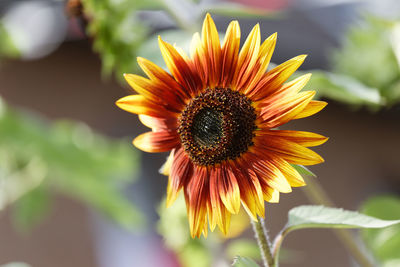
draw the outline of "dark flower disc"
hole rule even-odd
[[[252,141],[256,127],[255,122],[256,116],[254,107],[252,107],[251,102],[247,97],[239,93],[228,88],[216,88],[214,89],[207,89],[189,102],[180,116],[178,133],[180,134],[181,141],[186,152],[194,164],[206,166],[214,165],[226,160],[235,159],[248,150],[253,143]]]

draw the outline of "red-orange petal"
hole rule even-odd
[[[262,131],[261,135],[270,136],[276,136],[284,138],[287,140],[291,141],[303,146],[307,147],[311,147],[320,145],[324,143],[328,140],[328,137],[323,136],[315,133],[302,131],[282,130],[270,130],[268,131]]]
[[[269,88],[265,88],[263,94],[264,94],[264,98],[258,101],[263,102],[267,102],[279,101],[279,99],[281,99],[290,95],[293,95],[297,93],[303,89],[310,79],[311,77],[311,73],[309,73],[301,76],[291,81],[284,84],[277,89]]]
[[[193,173],[193,165],[188,157],[182,148],[178,148],[175,152],[173,156],[173,160],[168,181],[167,190],[167,200],[166,202],[168,208],[176,199],[180,190],[185,182],[192,177]]]
[[[209,73],[207,69],[207,60],[199,33],[197,32],[193,35],[190,48],[190,53],[192,60],[193,65],[200,78],[202,82],[202,87],[205,88],[208,82],[208,77]]]
[[[320,156],[315,152],[303,146],[293,142],[286,139],[275,136],[274,137],[270,136],[266,138],[262,138],[260,137],[255,139],[255,146],[260,147],[260,149],[264,149],[274,153],[270,154],[280,157],[293,164],[308,165],[313,165],[318,164],[324,162],[321,156]]]
[[[116,104],[118,107],[128,112],[136,114],[143,114],[159,118],[169,118],[176,117],[179,115],[173,112],[166,109],[162,106],[156,104],[148,100],[142,95],[130,95],[122,98],[117,101]]]
[[[239,88],[238,86],[242,80],[246,80],[248,78],[249,72],[253,70],[253,68],[256,63],[258,59],[259,52],[260,46],[260,32],[259,23],[253,27],[253,28],[242,47],[239,54],[238,61],[235,72],[232,85],[232,89],[243,90],[243,88]]]
[[[315,91],[305,91],[292,96],[288,96],[280,101],[270,102],[265,106],[261,108],[260,117],[262,121],[259,126],[261,128],[274,128],[284,124],[291,120],[304,109],[311,100],[315,94]]]
[[[277,158],[272,159],[273,164],[278,167],[289,183],[291,187],[299,187],[307,185],[301,175],[297,172],[297,170],[290,165],[287,161],[281,158]]]
[[[154,63],[142,57],[137,58],[138,63],[141,68],[150,79],[156,84],[164,88],[164,92],[168,94],[172,94],[176,96],[176,102],[185,103],[190,97],[187,91],[168,73],[160,67]]]
[[[222,177],[222,170],[218,165],[217,167],[213,166],[214,167],[210,167],[210,198],[212,211],[213,215],[216,219],[216,221],[222,232],[226,235],[228,231],[230,220],[230,213],[221,201],[219,188],[218,184],[219,184],[218,180]]]
[[[220,175],[216,177],[216,182],[215,182],[217,190],[222,202],[230,213],[236,214],[240,211],[240,192],[238,182],[235,176],[230,175],[226,168],[224,164],[219,167],[221,168]]]
[[[208,71],[208,81],[207,85],[211,88],[213,88],[217,86],[219,82],[221,73],[221,49],[218,32],[214,22],[209,14],[207,14],[204,20],[202,31],[202,38],[203,47],[206,59],[207,65],[206,71]]]
[[[203,167],[195,166],[194,173],[192,177],[187,183],[184,188],[185,197],[188,213],[188,217],[191,235],[193,239],[195,237],[200,237],[204,229],[207,225],[207,200],[210,198],[209,193],[209,182],[208,173],[207,169]]]
[[[252,157],[254,158],[251,160],[254,170],[259,178],[263,180],[268,186],[283,193],[288,193],[292,191],[291,187],[287,180],[278,167],[274,165],[273,161],[269,157],[265,157],[265,151],[256,151],[261,153]]]
[[[229,168],[228,171],[230,176],[235,176],[238,182],[239,187],[240,191],[241,199],[243,206],[249,215],[255,220],[257,220],[257,215],[264,217],[264,203],[262,189],[258,179],[256,175],[252,169],[250,169],[244,161],[242,164],[230,162],[232,164],[232,168]]]
[[[142,124],[150,128],[154,131],[167,130],[176,130],[178,127],[178,120],[176,117],[164,118],[159,118],[146,115],[142,114],[139,114],[138,117]]]
[[[304,61],[307,55],[300,55],[285,62],[279,65],[265,74],[264,76],[255,88],[251,94],[251,98],[255,101],[259,101],[263,99],[267,95],[276,90],[297,70]]]
[[[240,29],[238,21],[232,21],[227,28],[225,38],[222,47],[222,56],[221,62],[222,66],[220,83],[223,88],[232,86],[231,85],[238,59],[238,54],[240,46]]]
[[[176,80],[188,91],[191,96],[195,96],[198,91],[202,89],[202,82],[197,72],[193,71],[193,69],[190,65],[182,56],[172,45],[165,42],[159,36],[159,44],[162,55],[167,66],[170,71]]]
[[[176,147],[180,144],[180,140],[178,135],[176,131],[159,131],[157,132],[149,132],[142,134],[138,136],[133,140],[133,144],[138,148],[146,152],[165,152],[170,150]]]
[[[274,33],[266,39],[260,47],[258,58],[257,62],[252,69],[247,70],[248,74],[243,76],[248,78],[246,79],[242,79],[238,85],[239,90],[244,92],[246,94],[252,91],[258,84],[261,79],[264,75],[266,71],[273,53],[276,43],[277,35],[278,34]]]

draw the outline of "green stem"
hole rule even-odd
[[[360,249],[359,244],[355,240],[354,236],[352,234],[349,230],[341,229],[332,229],[338,238],[347,249],[351,253],[353,257],[361,266],[366,267],[372,267],[375,265],[371,261]],[[303,187],[304,192],[311,203],[327,206],[334,206],[333,202],[325,191],[319,183],[318,180],[306,177],[307,186]],[[278,250],[279,253],[279,247]]]
[[[264,220],[263,218],[258,217],[258,218],[257,222],[250,218],[255,234],[261,254],[263,261],[265,267],[276,267],[274,258],[273,257],[271,251],[270,243]]]
[[[276,263],[276,267],[278,266],[279,257],[279,253],[280,251],[281,245],[287,233],[286,231],[282,230],[282,231],[278,233],[278,234],[275,238],[272,247],[272,257],[275,259]]]

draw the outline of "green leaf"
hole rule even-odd
[[[317,176],[306,167],[302,165],[291,164],[296,170],[299,174],[307,176],[311,176],[315,177]]]
[[[365,20],[361,23],[357,24],[350,29],[343,40],[345,40],[340,49],[336,51],[332,54],[333,72],[343,74],[350,76],[371,88],[376,88],[385,100],[385,105],[392,105],[395,99],[391,99],[393,84],[399,82],[400,78],[400,66],[398,63],[398,53],[396,58],[396,49],[398,49],[398,41],[397,30],[393,27],[397,22],[373,16],[365,16]]]
[[[25,112],[16,112],[7,107],[4,102],[0,101],[0,183],[4,186],[0,186],[0,209],[15,202],[15,221],[26,228],[38,221],[44,215],[47,208],[47,195],[42,193],[53,191],[72,197],[97,209],[104,214],[130,229],[142,225],[143,221],[141,214],[124,196],[121,189],[136,178],[136,174],[138,170],[138,155],[128,140],[114,140],[96,133],[83,123],[68,121],[59,121],[51,123],[36,115]]]
[[[395,260],[400,261],[400,225],[395,225],[382,229],[366,229],[362,231],[362,236],[368,246],[379,260],[385,263],[390,260]],[[368,199],[362,206],[361,211],[365,214],[387,220],[400,219],[400,197],[388,195],[382,195],[384,196],[379,196]]]
[[[233,262],[233,267],[260,267],[255,261],[249,258],[238,256],[236,256]]]
[[[48,193],[43,186],[40,186],[22,196],[16,203],[13,210],[13,220],[18,229],[24,231],[29,230],[36,225],[42,221],[44,217],[48,212],[50,208],[50,197]]]
[[[310,228],[383,228],[400,223],[400,220],[384,220],[358,213],[359,212],[344,210],[339,208],[335,208],[320,206],[305,205],[290,209],[288,216],[288,222],[285,228],[287,232],[299,229]]]
[[[375,107],[381,105],[383,102],[378,89],[365,85],[355,78],[345,75],[316,70],[311,71],[313,73],[312,77],[306,88],[316,90],[318,98],[324,97],[345,103],[355,105],[369,105]]]

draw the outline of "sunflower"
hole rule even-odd
[[[273,34],[260,44],[260,31],[258,23],[252,30],[240,50],[240,29],[237,21],[230,22],[221,46],[216,26],[208,13],[202,26],[202,36],[195,32],[192,40],[190,57],[181,49],[159,39],[160,49],[170,74],[150,61],[139,57],[137,62],[149,78],[125,73],[125,79],[138,94],[121,98],[116,103],[121,109],[139,115],[140,122],[153,130],[135,137],[133,145],[146,152],[171,152],[160,172],[169,176],[167,191],[167,206],[172,204],[181,189],[183,189],[192,237],[207,236],[208,224],[212,232],[217,224],[225,235],[228,231],[231,214],[238,214],[242,202],[243,207],[254,220],[259,216],[264,217],[264,201],[279,202],[279,193],[290,193],[293,187],[305,186],[304,180],[292,165],[311,165],[324,162],[318,154],[307,148],[324,143],[328,138],[311,132],[282,130],[276,128],[292,120],[307,117],[316,113],[326,106],[325,102],[312,100],[315,91],[299,92],[310,79],[311,73],[301,76],[289,82],[284,83],[301,65],[306,56],[301,54],[268,71],[266,71],[275,47],[277,35]]]

